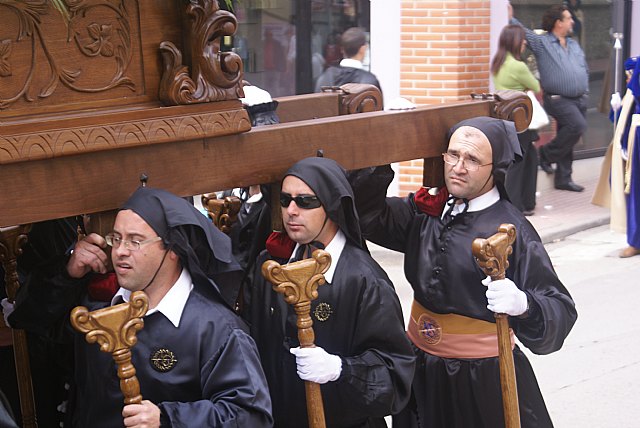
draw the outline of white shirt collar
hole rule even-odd
[[[339,65],[342,67],[348,67],[360,69],[363,69],[363,63],[359,61],[354,59],[348,58],[344,58],[346,59],[342,59]]]
[[[500,200],[500,193],[495,185],[491,190],[469,201],[469,206],[467,212],[479,211],[489,207],[494,204]],[[454,216],[460,213],[464,210],[464,203],[455,204],[452,211],[452,215]],[[442,219],[447,211],[449,207],[446,203],[441,216]]]
[[[193,287],[192,279],[188,271],[183,268],[180,277],[166,294],[155,308],[149,309],[145,316],[147,316],[156,312],[160,312],[178,329],[182,314],[188,298]],[[117,304],[120,298],[126,302],[130,301],[131,291],[121,287],[114,296],[111,301],[111,305]]]
[[[328,283],[332,283],[336,267],[339,259],[344,248],[346,244],[346,237],[342,231],[338,230],[336,234],[329,244],[323,249],[328,252],[331,256],[331,264],[324,276],[327,282]],[[296,244],[296,245],[292,254],[295,254],[300,244]]]

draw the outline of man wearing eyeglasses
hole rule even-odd
[[[327,427],[384,427],[384,416],[400,411],[408,401],[415,358],[405,335],[401,307],[391,282],[385,273],[369,254],[364,245],[354,204],[352,191],[343,168],[334,161],[326,158],[307,158],[293,165],[287,172],[281,186],[280,203],[285,233],[274,234],[256,263],[258,270],[266,259],[274,259],[282,263],[309,257],[314,248],[322,248],[331,254],[331,266],[325,274],[326,283],[318,288],[318,297],[310,304],[316,347],[300,349],[295,311],[258,272],[246,296],[251,333],[256,340],[272,397],[275,426],[297,428],[308,426],[304,380],[321,384]]]
[[[525,31],[526,40],[536,59],[544,96],[544,110],[557,121],[557,132],[553,140],[539,149],[540,167],[548,174],[554,174],[552,163],[556,164],[554,183],[555,189],[577,192],[582,192],[584,187],[573,182],[572,175],[573,149],[587,129],[587,121],[586,117],[589,88],[589,71],[585,55],[579,43],[571,37],[574,25],[574,21],[568,6],[559,4],[550,6],[544,13],[542,19],[542,27],[547,33],[539,34],[527,28],[513,16],[513,7],[508,2],[508,12],[510,23],[522,26]]]
[[[149,309],[144,317],[144,328],[137,333],[137,344],[130,349],[143,400],[141,404],[124,405],[117,371],[111,356],[95,344],[87,344],[83,334],[75,333],[75,362],[71,425],[75,427],[98,427],[223,426],[272,427],[270,396],[255,344],[241,319],[233,312],[225,298],[227,288],[233,287],[238,265],[232,255],[230,240],[187,201],[163,190],[141,187],[125,203],[117,215],[112,232],[105,237],[92,233],[77,243],[65,266],[46,279],[54,296],[63,300],[84,289],[94,273],[106,273],[112,265],[120,287],[110,304],[129,301],[132,291],[144,291],[149,299]],[[80,303],[94,310],[106,304],[85,299]],[[105,252],[107,246],[111,247],[110,261]],[[79,302],[69,301],[67,311]]]
[[[405,274],[415,293],[407,334],[418,357],[411,404],[394,420],[394,426],[464,428],[504,426],[494,313],[509,314],[522,427],[553,427],[532,369],[525,355],[515,343],[515,337],[534,353],[545,354],[559,350],[577,318],[574,302],[558,278],[536,231],[519,210],[509,203],[504,184],[507,168],[521,153],[513,123],[487,117],[479,117],[460,122],[451,129],[447,151],[443,154],[445,189],[424,188],[406,198],[386,197],[386,189],[394,177],[389,167],[357,171],[351,176],[364,236],[377,244],[405,253]],[[472,243],[475,238],[487,238],[496,233],[503,222],[516,226],[517,235],[504,280],[489,281],[477,265],[472,254]]]

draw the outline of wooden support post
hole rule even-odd
[[[124,404],[138,404],[142,403],[142,398],[135,368],[131,362],[131,353],[130,348],[134,346],[137,341],[136,332],[142,329],[144,324],[142,317],[146,314],[148,307],[148,297],[143,291],[137,291],[132,294],[129,302],[111,306],[91,312],[86,307],[80,306],[73,309],[70,317],[72,326],[78,331],[86,334],[86,342],[91,343],[98,343],[102,352],[110,352],[118,368],[118,376],[120,380],[120,388],[124,396]]]
[[[298,336],[301,348],[315,347],[314,342],[315,337],[312,327],[313,322],[310,316],[311,301],[318,297],[317,287],[325,283],[324,274],[328,269],[331,263],[331,257],[329,253],[323,250],[315,250],[311,258],[283,266],[276,262],[271,260],[265,262],[262,267],[262,275],[273,284],[273,289],[277,292],[283,294],[286,302],[294,307],[297,317]],[[305,387],[307,402],[307,409],[310,428],[324,428],[326,425],[321,394],[320,385],[309,381],[305,381]]]
[[[37,421],[30,366],[26,333],[24,330],[12,329],[12,335],[17,379],[23,428],[37,428]],[[0,261],[4,266],[6,290],[8,301],[13,303],[19,287],[17,268],[17,258],[22,252],[22,247],[27,241],[31,225],[23,225],[0,228]]]
[[[507,314],[495,314],[497,329],[501,386],[506,428],[520,428],[520,420],[515,370]],[[505,270],[509,267],[508,257],[512,252],[512,245],[516,237],[516,231],[515,226],[508,224],[501,224],[497,233],[486,239],[478,238],[472,242],[472,252],[478,264],[485,274],[491,276],[492,280],[505,279]]]
[[[237,221],[238,214],[242,205],[242,201],[236,196],[229,196],[219,199],[215,193],[209,193],[201,195],[201,201],[203,206],[207,211],[209,217],[217,228],[225,234],[230,234],[233,224]]]

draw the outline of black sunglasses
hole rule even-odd
[[[291,201],[295,201],[297,206],[302,209],[314,209],[320,207],[321,203],[317,196],[311,195],[299,195],[293,198],[289,193],[280,192],[280,203],[283,208],[288,208],[291,202]]]

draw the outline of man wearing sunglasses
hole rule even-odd
[[[137,333],[137,343],[130,349],[143,400],[141,404],[124,405],[117,372],[111,354],[100,351],[99,345],[86,343],[84,335],[74,331],[75,361],[70,424],[75,427],[94,427],[227,426],[272,427],[270,396],[255,344],[246,331],[246,326],[229,306],[235,299],[227,290],[237,286],[238,265],[232,255],[230,240],[193,206],[185,200],[163,190],[140,187],[125,203],[116,216],[113,232],[104,237],[93,233],[79,241],[64,264],[41,274],[52,299],[68,300],[59,317],[68,318],[68,311],[79,303],[93,311],[109,304],[92,301],[86,296],[78,303],[78,296],[96,273],[106,273],[112,264],[119,287],[110,305],[129,301],[132,291],[145,291],[149,300],[149,308],[144,318],[144,328]],[[111,257],[107,258],[106,247],[110,247]]]
[[[412,342],[418,359],[411,403],[394,421],[394,426],[466,428],[504,426],[499,370],[497,338],[494,313],[507,313],[512,331],[511,340],[514,359],[522,428],[553,427],[532,369],[525,355],[515,343],[515,337],[535,354],[546,354],[559,350],[577,318],[573,300],[557,276],[536,231],[520,211],[510,204],[504,184],[507,168],[521,153],[513,123],[487,117],[478,117],[460,122],[451,129],[447,151],[443,154],[445,189],[422,189],[406,198],[386,197],[385,191],[394,176],[389,167],[357,171],[352,177],[365,238],[381,245],[405,253],[405,274],[414,291],[414,300],[407,334]],[[488,281],[471,254],[474,238],[487,238],[496,233],[502,223],[514,224],[517,234],[504,280]]]
[[[384,417],[399,411],[408,402],[414,367],[414,356],[405,334],[401,307],[391,282],[385,273],[369,254],[362,239],[352,191],[343,168],[334,161],[326,158],[307,158],[293,165],[287,172],[281,186],[280,202],[286,239],[291,239],[295,245],[275,248],[269,244],[256,263],[258,270],[266,259],[275,259],[281,263],[308,257],[315,248],[322,248],[331,254],[331,268],[324,274],[327,283],[318,288],[318,298],[311,303],[311,314],[315,336],[315,348],[299,348],[295,312],[258,272],[246,296],[251,333],[256,340],[272,397],[275,427],[307,427],[304,380],[321,384],[327,427],[385,427]]]

